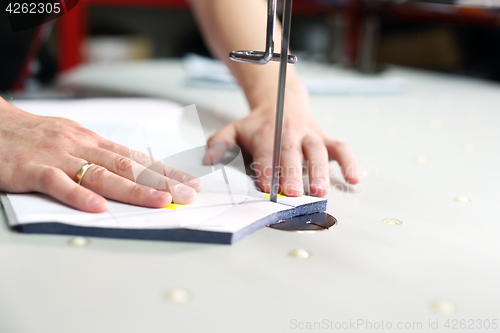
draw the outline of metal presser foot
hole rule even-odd
[[[263,65],[271,61],[281,62],[281,53],[274,53],[274,33],[276,14],[277,0],[268,0],[267,22],[266,45],[265,51],[232,51],[229,56],[231,60],[238,62]],[[288,18],[285,17],[287,14],[284,10],[284,23],[288,20],[289,23],[291,20],[291,11],[292,1],[288,0],[284,0],[289,3],[284,5],[285,7],[290,8]],[[293,64],[297,63],[297,57],[294,55],[287,55],[288,63]],[[283,30],[285,30],[285,24],[283,26]],[[287,36],[289,36],[289,26]],[[288,41],[287,44],[287,51],[288,53]]]
[[[287,219],[279,221],[276,223],[269,225],[270,228],[286,231],[301,231],[305,232],[318,231],[322,231],[327,230],[333,227],[337,224],[337,220],[331,215],[325,212],[313,213],[315,214],[302,215]]]

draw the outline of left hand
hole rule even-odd
[[[145,207],[158,208],[166,207],[172,202],[188,205],[196,199],[196,192],[202,187],[201,180],[183,172],[164,165],[160,162],[151,159],[148,155],[132,150],[103,138],[72,120],[61,118],[37,116],[23,111],[0,98],[0,191],[15,193],[40,192],[48,195],[72,207],[86,212],[97,213],[105,211],[108,205],[105,198]],[[89,161],[96,164],[88,168],[80,183],[76,182],[78,173]]]
[[[329,139],[326,133],[314,118],[307,103],[289,104],[285,106],[281,155],[281,174],[280,183],[282,193],[288,196],[301,196],[303,192],[302,170],[304,157],[307,162],[309,173],[310,193],[315,196],[323,196],[328,194],[330,186],[329,161],[335,160],[339,163],[345,180],[351,184],[357,184],[360,180],[357,164],[350,148],[346,143]],[[263,107],[255,109],[245,118],[228,124],[207,141],[212,142],[225,142],[238,144],[244,152],[249,153],[253,158],[252,168],[255,172],[262,191],[269,193],[270,189],[272,172],[272,160],[275,124],[275,111],[269,104],[269,107]],[[210,151],[214,160],[220,159],[224,153],[223,151]],[[205,159],[209,162],[208,153]]]

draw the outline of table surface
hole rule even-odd
[[[405,78],[409,84],[409,93],[383,96],[312,96],[311,101],[315,115],[332,137],[349,142],[361,167],[363,180],[358,186],[344,184],[335,161],[331,163],[332,189],[328,197],[328,211],[340,221],[334,229],[310,234],[280,231],[265,227],[231,246],[186,243],[120,240],[92,238],[87,246],[71,246],[67,236],[26,235],[10,231],[4,222],[0,224],[0,333],[47,332],[284,332],[306,329],[368,331],[399,328],[403,331],[443,331],[493,331],[500,318],[500,216],[499,199],[500,85],[466,78],[391,67],[381,76]],[[245,115],[248,109],[240,91],[202,89],[185,86],[185,74],[178,61],[156,61],[107,66],[85,66],[62,79],[63,86],[80,86],[165,97],[198,107],[208,135],[228,121]],[[299,71],[324,75],[357,76],[342,69],[305,63]],[[289,252],[302,248],[311,254],[307,259],[295,258]],[[388,218],[402,220],[402,225],[388,225],[381,221]],[[471,202],[455,201],[459,197],[467,197]]]

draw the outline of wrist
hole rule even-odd
[[[15,127],[19,126],[27,121],[30,121],[38,116],[32,114],[24,111],[13,105],[4,99],[0,97],[0,125],[4,125],[6,127],[10,127],[14,126]]]
[[[237,79],[240,86],[242,87],[251,110],[259,109],[264,104],[270,104],[274,105],[273,109],[275,109],[277,100],[279,73],[279,63],[271,62],[262,66],[251,65],[235,64],[241,66],[238,71],[231,70]],[[285,99],[285,104],[292,96],[294,100],[302,99],[308,103],[309,98],[307,90],[300,80],[294,67],[288,65],[287,73]]]
[[[298,80],[287,80],[285,95],[285,109],[287,114],[293,113],[294,114],[308,114],[311,112],[309,94],[305,86]],[[266,89],[255,90],[251,96],[248,96],[248,101],[252,112],[268,113],[274,116],[277,108],[277,101],[278,87],[274,86]]]

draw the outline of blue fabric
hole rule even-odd
[[[273,214],[266,217],[233,234],[229,233],[181,229],[119,229],[87,227],[81,227],[60,223],[33,223],[20,225],[12,228],[24,233],[41,234],[55,234],[94,237],[114,238],[148,240],[163,241],[197,242],[202,243],[232,244],[246,236],[266,226],[291,217],[325,211],[327,206],[327,201],[326,200],[304,205],[303,205]]]

